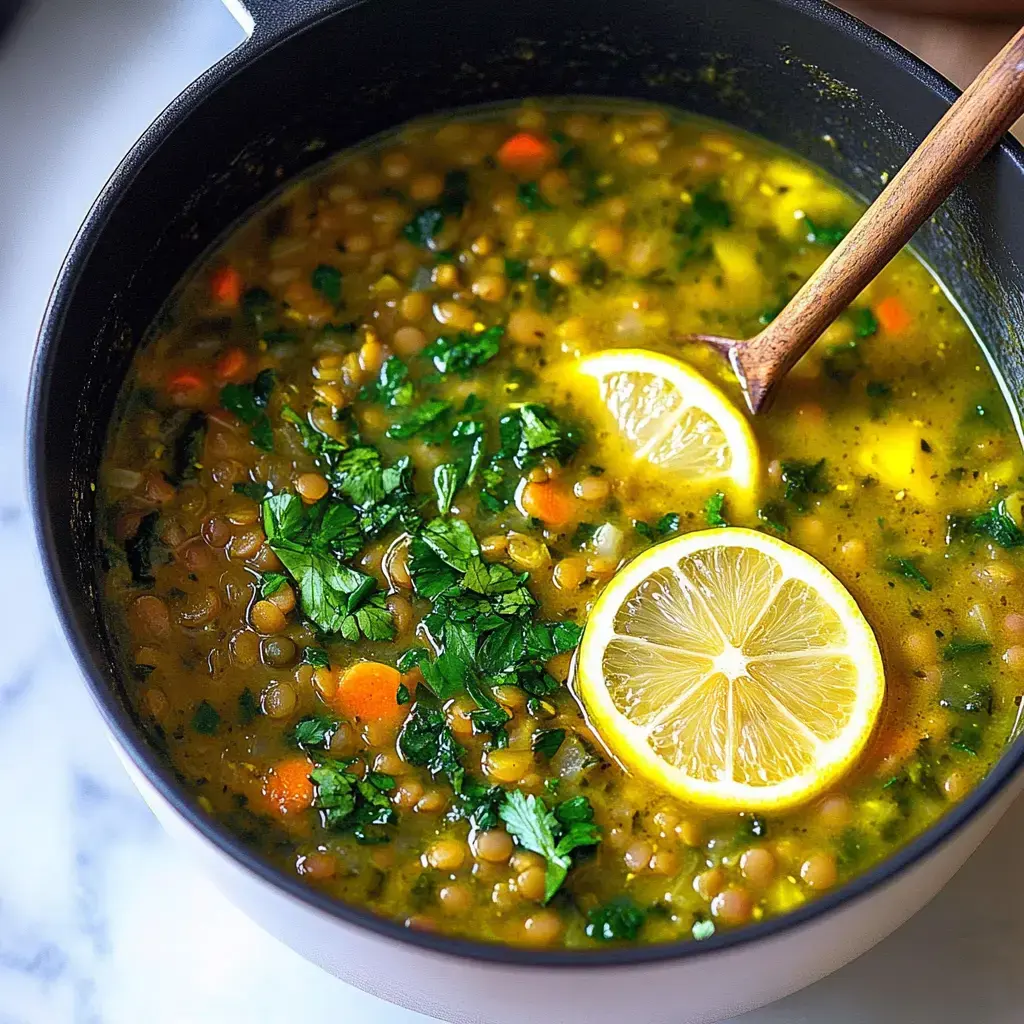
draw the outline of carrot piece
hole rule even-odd
[[[498,150],[497,159],[500,166],[507,171],[523,177],[537,177],[554,159],[554,149],[549,142],[530,133],[523,132],[514,135],[507,139]]]
[[[314,799],[314,787],[309,775],[313,768],[312,764],[305,756],[296,756],[280,762],[270,770],[264,778],[263,793],[273,811],[283,816],[296,814],[311,807]]]
[[[385,664],[369,661],[353,664],[341,676],[332,702],[335,707],[349,718],[370,721],[398,722],[405,717],[408,708],[397,704],[397,692],[402,679],[401,674],[394,668]]]
[[[192,367],[183,367],[170,373],[166,381],[166,390],[173,401],[179,405],[198,405],[202,403],[207,391],[207,381],[200,371]]]
[[[242,349],[237,347],[231,347],[223,352],[216,360],[214,366],[214,374],[219,383],[224,383],[240,380],[245,377],[248,367],[248,357]]]
[[[889,296],[879,302],[875,309],[875,314],[882,328],[889,333],[900,333],[906,330],[911,324],[911,316],[899,298],[895,296]]]
[[[214,271],[210,278],[210,291],[214,300],[223,306],[238,307],[241,298],[243,282],[240,272],[232,266],[223,266]]]
[[[551,481],[543,482],[529,483],[523,488],[520,498],[521,507],[525,514],[553,526],[563,525],[573,518],[576,511],[576,505],[571,495],[558,483]]]

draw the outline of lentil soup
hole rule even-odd
[[[136,358],[100,473],[105,608],[141,722],[202,806],[282,867],[338,898],[415,926],[478,939],[544,946],[695,939],[791,910],[866,869],[936,820],[986,773],[1016,728],[1024,653],[1020,445],[1009,409],[974,337],[948,296],[909,252],[898,256],[791,373],[772,412],[749,422],[758,453],[754,484],[683,478],[632,458],[595,397],[578,389],[576,366],[598,350],[646,350],[683,360],[742,407],[737,384],[718,355],[678,340],[692,331],[747,337],[768,321],[842,236],[862,207],[817,170],[765,143],[710,122],[628,104],[530,104],[411,125],[290,185],[190,275]],[[775,812],[720,811],[682,802],[611,754],[574,694],[574,652],[592,606],[614,575],[646,548],[685,533],[730,525],[759,530],[811,554],[848,588],[873,629],[885,664],[885,700],[868,746],[843,778],[802,804]]]

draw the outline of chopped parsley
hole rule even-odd
[[[465,171],[453,170],[446,175],[443,191],[436,204],[421,208],[403,230],[404,237],[415,245],[433,250],[438,248],[436,240],[448,218],[461,216],[468,202],[468,176]]]
[[[496,325],[477,333],[464,331],[452,336],[440,336],[423,350],[423,356],[431,360],[436,370],[443,375],[458,373],[464,376],[474,369],[493,359],[500,350],[500,343],[504,335],[504,326]]]
[[[352,832],[359,841],[373,843],[387,840],[388,836],[378,827],[393,824],[397,821],[397,814],[392,806],[389,794],[395,787],[395,781],[391,776],[371,770],[362,780],[349,772],[346,765],[336,760],[324,759],[309,774],[315,788],[313,806],[319,811],[323,827],[327,829]]]
[[[803,513],[809,510],[812,496],[828,494],[831,489],[825,473],[826,460],[823,458],[814,463],[795,461],[781,462],[781,477],[784,487],[783,498],[799,512]]]
[[[305,750],[320,748],[327,749],[333,734],[340,724],[338,719],[325,715],[305,716],[297,722],[292,731],[292,740],[295,745]]]
[[[589,913],[586,929],[586,936],[604,941],[631,941],[635,940],[646,919],[646,913],[627,895],[620,895]]]
[[[835,247],[846,235],[849,229],[838,224],[824,225],[818,225],[809,217],[805,215],[804,220],[807,241],[816,244],[829,247]]]
[[[919,567],[914,559],[906,557],[894,556],[889,556],[886,561],[886,567],[892,573],[919,585],[926,591],[931,592],[932,584]]]
[[[726,527],[729,525],[724,513],[726,498],[724,492],[719,491],[710,496],[705,503],[704,508],[705,519],[708,525],[712,527]]]
[[[517,188],[517,199],[524,208],[532,212],[553,210],[553,206],[541,195],[538,184],[534,182],[523,182]]]
[[[191,721],[191,728],[198,733],[205,735],[214,735],[218,730],[221,719],[219,712],[206,700],[202,700],[195,707]]]
[[[228,383],[220,391],[220,403],[223,408],[237,416],[241,421],[250,427],[250,435],[253,444],[265,451],[273,451],[273,434],[271,424],[266,411],[270,397],[276,382],[276,375],[273,370],[267,369],[260,372],[252,383],[246,384]]]
[[[535,731],[531,740],[531,749],[549,759],[555,755],[565,739],[566,733],[565,729],[540,730]]]
[[[311,272],[311,281],[312,287],[336,307],[341,301],[342,277],[339,269],[327,264],[320,264]]]
[[[551,811],[540,798],[514,790],[507,794],[499,812],[508,830],[521,846],[544,857],[547,862],[544,903],[548,902],[564,882],[573,863],[571,855],[577,849],[600,843],[600,831],[593,823],[593,810],[586,798],[581,796],[564,802]]]
[[[679,244],[679,252],[677,264],[680,269],[692,262],[710,257],[711,243],[707,236],[710,231],[717,228],[726,229],[732,225],[732,214],[729,205],[721,196],[721,182],[714,182],[693,193],[691,202],[680,209],[673,228]]]
[[[987,510],[975,515],[965,515],[949,516],[947,523],[947,544],[959,538],[985,538],[1000,547],[1010,549],[1024,545],[1024,532],[1010,511],[1006,499],[1001,499]]]
[[[318,647],[308,646],[304,648],[302,662],[316,668],[329,668],[330,664],[330,660],[328,652],[324,649]]]
[[[297,584],[303,613],[324,633],[340,633],[346,640],[355,641],[360,635],[369,640],[388,640],[394,637],[394,624],[373,578],[344,564],[343,559],[353,556],[361,547],[357,514],[343,501],[325,499],[307,508],[295,494],[280,493],[263,502],[263,523],[270,546]]]

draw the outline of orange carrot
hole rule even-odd
[[[536,177],[554,161],[554,149],[549,142],[535,135],[523,132],[512,136],[506,140],[498,150],[497,159],[501,167],[511,173],[524,177]]]
[[[210,279],[210,291],[213,298],[216,302],[224,306],[237,307],[241,299],[243,282],[242,277],[238,270],[230,266],[223,266],[212,273]]]
[[[166,389],[169,395],[176,404],[183,405],[196,405],[201,404],[207,389],[207,381],[200,371],[192,367],[182,367],[170,373],[166,381]]]
[[[214,374],[219,383],[224,383],[241,380],[246,374],[248,367],[248,357],[242,349],[237,347],[231,347],[223,352],[214,363]]]
[[[263,794],[273,811],[283,816],[296,814],[311,807],[314,799],[314,787],[309,775],[313,768],[312,764],[305,756],[296,756],[280,762],[267,773],[263,785]]]
[[[563,525],[573,518],[576,510],[573,498],[560,484],[552,481],[527,484],[523,489],[520,498],[521,507],[525,514],[553,526]]]
[[[889,333],[900,333],[906,330],[911,324],[911,316],[901,301],[897,296],[888,296],[875,306],[875,314],[882,328]]]
[[[364,721],[380,721],[399,722],[405,715],[408,707],[397,704],[397,693],[402,677],[396,669],[385,664],[365,660],[348,668],[339,679],[337,690],[331,703],[347,717]]]

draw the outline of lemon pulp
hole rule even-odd
[[[689,534],[648,549],[614,577],[591,611],[581,644],[575,687],[598,734],[624,766],[648,777],[681,798],[711,810],[777,810],[803,802],[826,789],[852,765],[869,740],[884,698],[884,674],[878,646],[869,625],[847,589],[814,558],[777,539],[751,530],[727,528]]]

